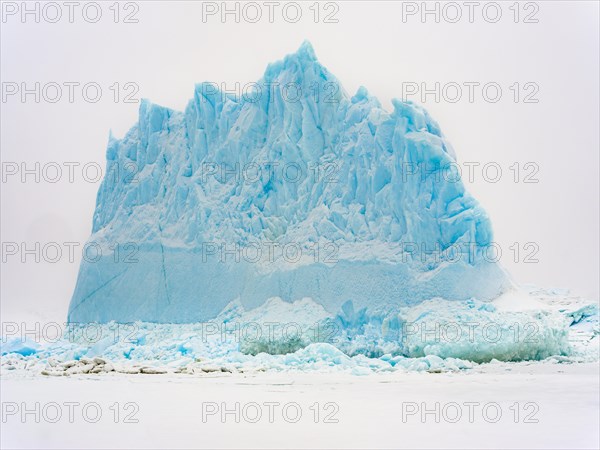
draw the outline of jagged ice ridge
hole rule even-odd
[[[385,311],[439,297],[449,300],[492,300],[511,287],[510,279],[498,264],[484,257],[492,239],[490,219],[460,181],[439,174],[457,159],[437,124],[420,105],[393,99],[393,112],[387,112],[362,86],[354,96],[347,95],[336,78],[319,63],[310,44],[304,43],[298,51],[269,66],[253,94],[237,96],[220,92],[210,83],[199,84],[184,113],[142,101],[137,124],[121,139],[109,138],[106,175],[99,189],[90,240],[103,250],[99,261],[83,260],[68,314],[70,322],[136,321],[186,323],[211,320],[236,298],[248,309],[259,307],[271,296],[291,302],[308,296],[334,315],[346,302],[372,312]],[[303,252],[299,262],[267,253],[265,243],[293,244]],[[257,242],[261,253],[258,261],[223,255],[222,248],[255,248]],[[295,169],[301,176],[297,180],[277,169],[241,178],[236,170],[272,166]],[[443,251],[467,248],[457,261]],[[135,176],[109,176],[135,166]],[[115,244],[120,245],[121,254],[114,255]]]

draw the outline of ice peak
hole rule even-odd
[[[314,49],[312,45],[309,40],[304,40],[299,48],[296,53],[298,57],[305,60],[317,62],[317,58]]]
[[[337,83],[336,78],[331,74],[327,70],[318,60],[313,47],[310,42],[305,40],[296,52],[286,55],[282,60],[269,64],[265,73],[264,77],[266,81],[283,80],[287,83],[289,82],[301,84],[308,82],[310,83],[315,81],[324,82],[332,81]]]

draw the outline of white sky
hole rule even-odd
[[[467,6],[459,1],[464,17],[457,23],[435,22],[430,15],[424,24],[415,15],[402,22],[402,2],[338,2],[337,23],[314,23],[310,3],[302,3],[302,18],[296,23],[287,23],[277,9],[272,24],[266,19],[267,7],[260,1],[265,17],[257,23],[223,23],[215,16],[202,23],[202,2],[151,2],[138,2],[137,23],[112,23],[111,2],[102,3],[103,18],[97,23],[87,23],[76,9],[73,23],[68,22],[66,5],[59,23],[35,23],[30,16],[26,24],[11,15],[1,25],[1,78],[3,83],[97,82],[103,89],[103,98],[96,104],[85,102],[77,88],[74,102],[20,102],[16,95],[1,103],[1,140],[2,162],[37,162],[98,162],[104,169],[105,151],[109,128],[120,138],[137,120],[138,103],[114,103],[109,87],[115,83],[137,82],[140,97],[177,109],[183,109],[193,93],[195,82],[247,83],[261,78],[267,64],[295,51],[304,39],[311,40],[320,61],[341,81],[350,94],[363,84],[388,107],[392,98],[402,96],[402,82],[425,82],[429,88],[435,83],[496,82],[504,89],[499,102],[486,102],[478,89],[474,101],[434,102],[431,95],[424,104],[454,146],[460,162],[498,163],[504,172],[499,183],[486,183],[479,169],[469,188],[491,215],[497,240],[505,253],[501,260],[518,282],[528,282],[547,287],[568,287],[583,295],[598,297],[599,249],[599,27],[597,2],[538,2],[537,23],[521,23],[532,10],[521,5],[519,23],[514,23],[511,2],[502,3],[502,18],[496,23],[487,22],[476,8],[473,23],[469,23]],[[64,178],[56,183],[21,183],[16,175],[1,185],[2,242],[85,242],[90,233],[98,183],[87,183],[76,169],[74,184]],[[26,317],[64,321],[76,278],[80,255],[73,261],[20,263],[15,256],[2,265],[1,293],[3,321]],[[538,84],[537,103],[513,102],[510,86],[517,82]],[[509,166],[518,161],[523,175],[525,162],[538,164],[537,184],[514,183]],[[523,244],[531,241],[539,245],[538,263],[524,264]],[[509,248],[515,241],[521,244],[520,262],[514,263]]]

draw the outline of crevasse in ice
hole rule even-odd
[[[489,217],[452,171],[456,156],[436,123],[420,105],[395,99],[390,113],[362,86],[354,96],[347,95],[337,79],[318,62],[310,44],[304,43],[297,52],[269,66],[262,79],[238,95],[220,92],[213,83],[199,83],[184,113],[142,101],[137,124],[121,139],[109,138],[106,174],[98,192],[88,255],[82,262],[69,311],[70,322],[134,321],[188,323],[211,320],[236,298],[247,309],[257,308],[274,296],[289,302],[310,297],[330,315],[341,313],[343,305],[375,314],[433,299],[490,301],[512,285],[503,269],[487,256],[493,238]]]

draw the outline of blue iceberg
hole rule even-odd
[[[438,125],[422,107],[407,101],[393,100],[393,111],[389,112],[362,86],[354,96],[347,95],[339,81],[318,62],[310,44],[304,43],[297,52],[269,65],[262,79],[238,93],[225,92],[211,83],[199,83],[184,113],[142,100],[137,124],[121,139],[109,138],[106,173],[98,192],[92,232],[69,309],[69,322],[124,322],[191,323],[215,319],[233,300],[248,310],[259,307],[274,296],[288,303],[309,297],[334,317],[344,306],[376,316],[438,297],[450,301],[491,301],[512,287],[509,276],[490,255],[493,234],[489,217],[452,170],[457,158]]]

